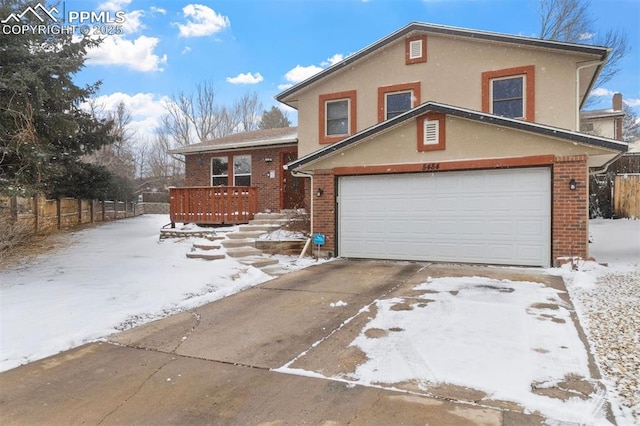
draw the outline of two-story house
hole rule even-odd
[[[606,47],[573,44],[421,23],[412,23],[276,96],[278,100],[298,110],[298,158],[285,167],[295,176],[308,178],[313,233],[325,234],[325,250],[342,257],[547,266],[564,257],[588,257],[588,170],[602,168],[628,149],[625,143],[579,132],[579,112],[610,52]]]

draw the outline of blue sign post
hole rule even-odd
[[[317,259],[319,259],[320,250],[320,246],[324,245],[325,243],[325,235],[323,234],[314,234],[313,237],[313,243],[318,246],[317,247]]]

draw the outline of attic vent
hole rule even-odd
[[[422,56],[422,45],[423,41],[424,40],[420,39],[418,40],[414,40],[409,43],[409,60],[421,58]]]
[[[439,121],[435,120],[425,120],[423,125],[425,125],[423,129],[424,133],[423,143],[426,145],[435,145],[439,143]]]

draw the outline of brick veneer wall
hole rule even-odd
[[[251,185],[258,188],[258,210],[262,212],[267,211],[280,211],[280,188],[282,180],[282,174],[281,153],[295,151],[294,147],[280,147],[278,148],[270,148],[247,150],[239,150],[209,153],[202,153],[185,155],[185,186],[211,186],[211,157],[251,155],[252,161],[252,180]],[[275,172],[274,178],[270,178],[270,170]],[[265,158],[270,158],[272,162],[266,162]],[[232,163],[232,157],[228,162]],[[228,182],[232,185],[232,181]]]
[[[336,256],[336,232],[335,225],[336,221],[335,186],[335,177],[332,170],[316,170],[313,179],[313,189],[310,197],[314,197],[313,202],[313,230],[314,234],[325,234],[325,243],[323,250],[332,252]],[[316,194],[319,189],[323,189],[323,194],[319,198]]]
[[[553,192],[552,199],[552,260],[556,262],[558,258],[574,256],[588,258],[588,177],[587,156],[554,157],[552,187]],[[316,170],[313,181],[313,189],[310,194],[314,199],[314,207],[313,218],[314,233],[325,234],[326,242],[323,250],[336,252],[336,232],[335,177],[332,170]],[[576,190],[570,190],[569,185],[571,179],[575,179],[577,184]],[[320,187],[323,191],[323,195],[319,198],[315,194]]]
[[[552,245],[552,257],[554,261],[562,257],[576,256],[584,258],[588,258],[588,177],[587,156],[580,156],[555,157],[553,168],[553,190]],[[577,182],[577,190],[570,190],[569,184],[572,178]]]

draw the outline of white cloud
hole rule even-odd
[[[607,89],[601,88],[595,88],[591,93],[592,96],[599,96],[597,97],[606,96],[612,96],[616,93]]]
[[[287,84],[282,84],[277,87],[281,90],[285,90],[302,81],[322,71],[327,67],[331,66],[343,60],[345,56],[339,53],[332,56],[325,61],[321,62],[320,66],[313,65],[307,66],[295,65],[297,66],[290,70],[285,74],[285,78],[289,83]]]
[[[308,66],[304,67],[300,65],[298,65],[292,69],[285,74],[286,80],[292,83],[298,83],[314,75],[323,70],[323,68],[313,65]]]
[[[133,95],[118,92],[93,98],[104,114],[116,110],[121,101],[125,104],[126,108],[132,115],[131,127],[135,132],[135,139],[140,142],[151,141],[154,137],[156,129],[160,125],[162,116],[166,113],[164,105],[170,99],[150,93],[137,93]],[[88,111],[88,104],[84,103],[82,107]]]
[[[181,53],[183,54],[183,55],[188,53],[192,50],[191,47],[187,46],[185,46]]]
[[[226,81],[233,84],[256,84],[263,81],[263,78],[259,72],[254,74],[250,73],[241,73],[234,77],[226,77]]]
[[[325,61],[320,64],[324,67],[327,67],[335,64],[343,60],[344,56],[343,55],[338,53],[329,58]]]
[[[636,107],[640,107],[640,99],[623,99],[623,102],[630,107],[634,108]]]
[[[108,1],[101,3],[97,8],[98,10],[117,11],[123,10],[130,4],[132,0],[108,0]]]
[[[151,6],[150,9],[153,12],[159,13],[163,15],[166,15],[167,12],[166,9],[153,6]]]
[[[177,23],[181,37],[198,37],[211,35],[221,31],[230,26],[230,22],[229,18],[217,13],[212,9],[206,6],[198,4],[189,4],[182,9],[184,17],[188,20],[186,24]]]
[[[154,37],[140,36],[134,40],[128,40],[118,36],[108,36],[97,48],[89,49],[87,55],[87,64],[92,65],[122,65],[134,70],[145,72],[158,71],[162,71],[161,65],[167,63],[167,56],[166,54],[161,57],[154,53],[154,51],[160,39]]]
[[[595,35],[594,33],[582,33],[580,34],[579,35],[579,40],[588,40],[592,39]]]
[[[134,10],[136,11],[126,12],[125,22],[122,25],[124,34],[128,34],[135,33],[147,27],[142,24],[141,19],[146,13],[142,10]]]

